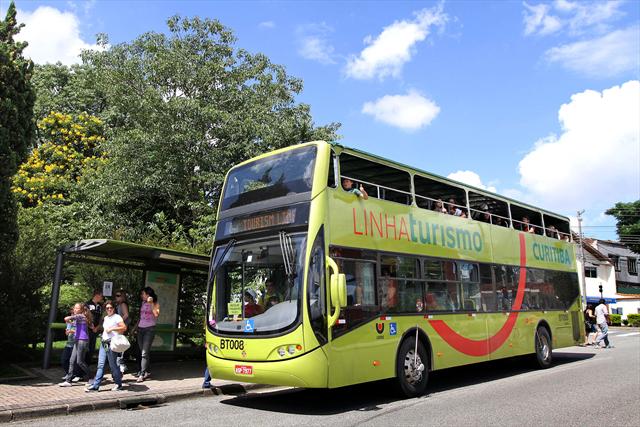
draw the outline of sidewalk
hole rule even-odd
[[[31,369],[38,377],[17,382],[0,384],[0,422],[47,416],[68,414],[99,409],[132,407],[141,404],[155,404],[182,398],[216,394],[241,394],[249,390],[265,386],[256,384],[236,383],[213,379],[213,389],[202,390],[204,367],[204,361],[180,361],[153,364],[152,377],[142,383],[138,383],[133,375],[125,374],[123,381],[124,391],[118,392],[110,391],[113,386],[110,374],[104,376],[109,381],[104,381],[98,393],[84,393],[85,383],[76,383],[71,387],[59,387],[63,373],[59,367],[46,370]]]

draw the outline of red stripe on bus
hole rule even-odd
[[[495,351],[502,346],[510,335],[514,327],[519,314],[518,312],[511,312],[501,329],[491,337],[486,340],[474,340],[466,338],[460,335],[452,329],[442,320],[430,320],[429,323],[440,336],[453,348],[462,353],[472,356],[485,356]],[[511,310],[520,310],[524,296],[526,280],[526,247],[525,236],[522,232],[519,236],[520,246],[520,271],[518,287],[516,297]]]

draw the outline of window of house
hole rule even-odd
[[[585,267],[585,277],[590,278],[597,278],[597,267]]]
[[[628,268],[628,273],[632,275],[637,275],[637,259],[635,258],[627,258]]]
[[[619,256],[617,255],[609,254],[608,256],[612,263],[613,263],[615,271],[620,271],[619,264]]]

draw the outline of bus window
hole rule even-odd
[[[542,215],[537,211],[513,204],[511,204],[511,211],[514,229],[529,233],[541,235],[543,234],[542,221]]]
[[[427,284],[427,288],[425,298],[425,307],[427,311],[456,311],[460,308],[458,288],[459,284],[455,282],[433,282],[429,281]]]
[[[515,300],[517,290],[519,273],[519,267],[511,266],[494,266],[494,270],[496,283],[496,297],[498,301],[498,310],[505,311],[511,311],[513,303]]]
[[[459,277],[462,283],[461,284],[460,309],[466,311],[480,311],[480,286],[478,282],[478,265],[474,263],[458,262],[458,267]]]
[[[465,189],[433,179],[418,175],[414,175],[414,187],[416,198],[416,204],[420,207],[425,209],[434,210],[435,204],[438,200],[444,201],[445,203],[452,199],[456,200],[458,205],[463,206],[459,208],[467,214],[466,207],[466,198]]]
[[[405,171],[346,153],[342,153],[339,157],[341,179],[348,178],[357,183],[361,183],[370,197],[411,205],[412,201],[411,190],[411,179],[409,174]]]
[[[501,200],[477,192],[469,191],[469,205],[472,219],[479,221],[505,227],[509,227],[509,213],[508,204]]]
[[[324,243],[323,230],[321,229],[311,251],[311,255],[309,263],[308,280],[308,306],[311,325],[315,335],[320,343],[327,343],[326,331],[325,274]]]
[[[424,262],[424,274],[423,278],[431,280],[443,280],[443,267],[441,261],[437,260],[426,259]]]
[[[480,283],[481,305],[481,310],[487,312],[496,311],[498,310],[497,301],[494,283],[493,282],[491,266],[487,264],[480,264]]]

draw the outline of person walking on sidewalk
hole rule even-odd
[[[597,334],[596,323],[596,317],[595,317],[593,305],[589,304],[584,312],[585,332],[586,333],[584,346],[590,346],[595,344],[595,339]]]
[[[85,357],[89,344],[89,336],[88,332],[89,326],[92,322],[92,316],[87,306],[82,303],[75,303],[73,310],[73,314],[64,318],[67,323],[73,322],[75,331],[75,340],[70,359],[69,359],[67,372],[62,383],[58,384],[62,387],[68,387],[72,385],[71,382],[74,377],[74,367],[77,365],[85,377],[88,377],[89,372],[89,368],[86,362]]]
[[[91,365],[93,354],[94,353],[102,315],[103,314],[102,305],[104,298],[102,290],[98,289],[94,289],[92,298],[85,304],[91,313],[92,317],[92,322],[89,322],[89,337],[88,350],[86,354],[86,364]]]
[[[142,304],[140,310],[140,319],[137,326],[137,340],[141,353],[140,371],[138,374],[137,382],[142,382],[150,376],[150,352],[152,343],[155,336],[155,328],[160,312],[160,307],[156,293],[151,287],[145,287],[141,292]]]
[[[63,369],[64,373],[63,380],[65,380],[69,371],[69,364],[75,343],[75,322],[66,322],[65,334],[67,337],[67,341],[63,350],[61,357],[61,365]],[[75,381],[80,380],[81,374],[76,364],[73,369],[73,378],[72,382]],[[69,311],[69,315],[74,315],[74,307],[72,306]]]
[[[603,348],[600,344],[604,340],[604,348],[609,348],[613,348],[609,341],[608,336],[608,321],[609,315],[607,307],[605,304],[605,300],[601,298],[599,301],[599,305],[595,308],[596,321],[600,332],[596,339],[595,346],[598,348]]]
[[[130,325],[129,306],[128,307],[127,296],[125,289],[119,289],[115,294],[116,313],[121,316],[128,330]],[[117,358],[117,363],[119,367],[122,374],[126,373],[127,368],[126,363],[126,352],[120,354]]]
[[[98,391],[104,374],[105,364],[107,360],[116,386],[111,390],[116,391],[122,391],[122,375],[116,360],[118,353],[113,352],[110,347],[110,342],[112,338],[119,334],[123,334],[127,329],[121,316],[115,313],[115,306],[113,302],[107,301],[105,305],[106,314],[102,323],[103,332],[101,338],[101,344],[99,352],[97,372],[93,383],[87,386],[85,391],[90,392]]]

